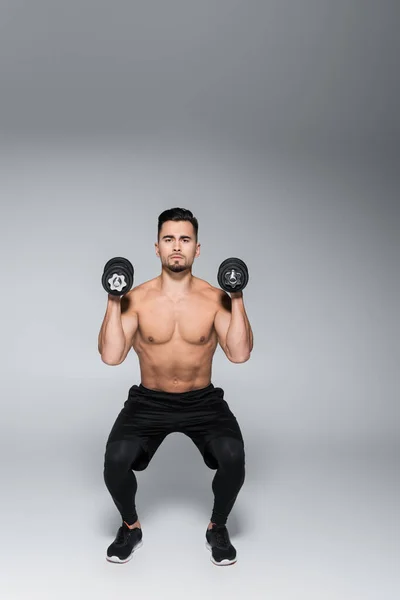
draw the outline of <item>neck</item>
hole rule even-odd
[[[180,272],[174,272],[163,268],[160,277],[160,289],[164,294],[175,297],[185,295],[191,290],[193,282],[193,277],[190,269]]]

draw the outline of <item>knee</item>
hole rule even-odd
[[[244,471],[245,465],[245,455],[243,442],[234,438],[218,438],[210,443],[212,453],[215,457],[218,463],[218,466],[224,470]]]
[[[107,444],[104,460],[104,473],[105,475],[110,472],[119,471],[126,471],[131,469],[132,464],[139,455],[141,451],[141,443],[137,440],[120,440],[122,441],[117,441]]]

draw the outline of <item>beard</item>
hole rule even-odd
[[[173,263],[175,264],[167,264],[166,266],[170,271],[175,272],[180,272],[184,271],[188,269],[188,266],[186,265],[179,264]]]
[[[182,261],[178,262],[173,259],[172,258],[172,263],[168,260],[165,266],[171,271],[174,272],[181,272],[186,270],[189,268],[187,264],[182,264]]]

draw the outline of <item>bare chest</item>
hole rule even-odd
[[[173,301],[164,296],[147,302],[138,312],[138,319],[139,323],[138,332],[143,343],[156,344],[164,344],[175,339],[184,341],[193,344],[205,344],[215,337],[214,320],[216,309],[215,303],[201,298],[192,298]]]

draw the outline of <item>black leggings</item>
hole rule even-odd
[[[217,471],[212,483],[214,495],[214,507],[212,512],[211,521],[221,525],[225,524],[245,477],[245,459],[244,442],[238,422],[224,399],[224,390],[211,384],[204,388],[181,393],[169,393],[147,389],[142,384],[132,386],[127,399],[114,424],[107,440],[104,465],[104,477],[106,485],[124,521],[131,525],[138,519],[135,506],[137,483],[133,470],[144,470],[167,435],[173,432],[181,432],[192,440],[202,455],[205,463],[208,467]]]
[[[227,437],[221,437],[211,440],[207,445],[207,449],[217,462],[218,467],[212,482],[212,488],[214,495],[214,505],[210,521],[219,525],[225,525],[245,478],[245,463],[243,445],[238,439]],[[135,523],[138,519],[135,503],[135,498],[137,490],[137,480],[133,470],[143,451],[140,438],[112,442],[107,447],[104,466],[104,478],[106,485],[123,520],[130,524]]]

